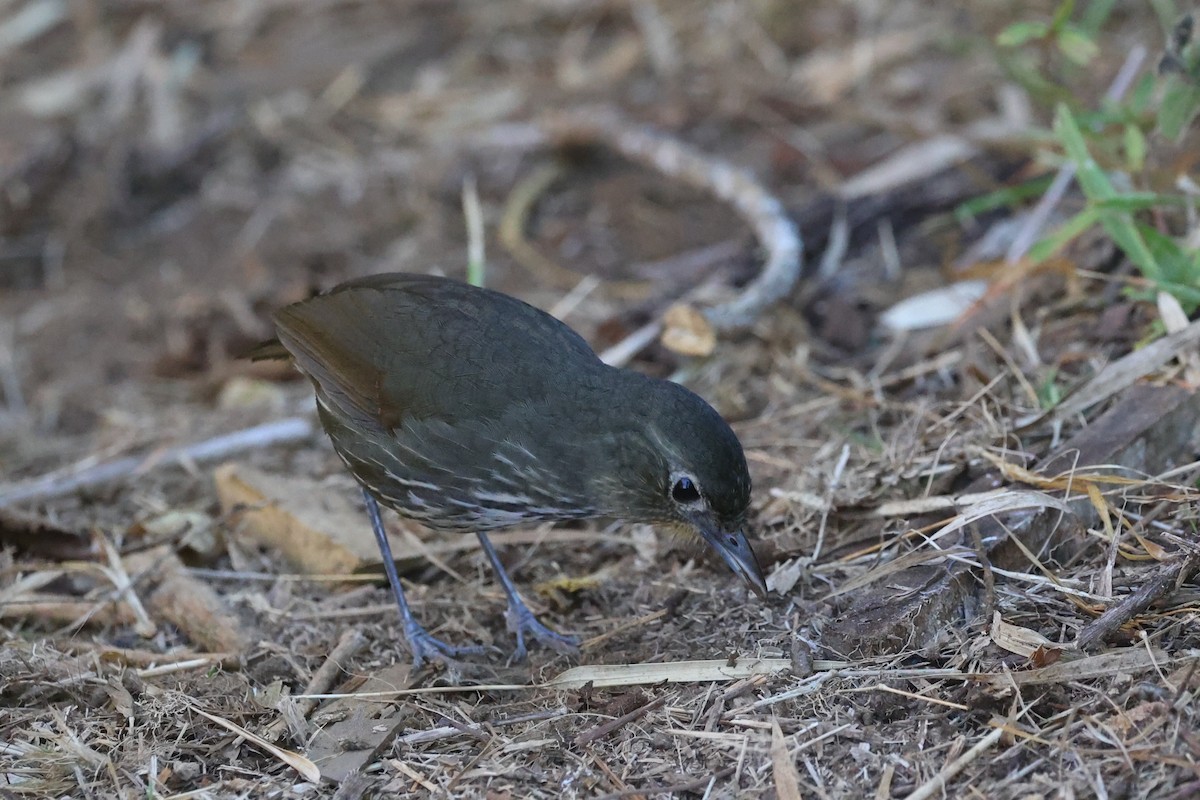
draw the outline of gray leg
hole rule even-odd
[[[463,655],[484,652],[484,647],[455,647],[435,638],[417,622],[408,604],[397,573],[394,560],[381,518],[379,507],[374,497],[364,489],[363,493],[367,510],[382,558],[384,568],[401,614],[406,639],[413,656],[414,669],[418,668],[428,659],[449,662]]]
[[[517,646],[509,661],[519,661],[524,659],[527,653],[524,635],[530,634],[533,638],[559,652],[568,653],[576,653],[579,641],[576,637],[561,634],[549,628],[541,623],[523,601],[503,566],[492,544],[484,533],[476,533],[486,555],[499,578],[508,600],[506,618],[509,630],[516,634]]]

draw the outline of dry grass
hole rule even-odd
[[[986,223],[964,230],[945,211],[1031,167],[1004,82],[984,43],[1025,9],[981,3],[954,11],[916,3],[452,2],[0,4],[0,28],[11,33],[18,13],[43,14],[48,29],[23,46],[0,45],[0,290],[0,496],[24,479],[130,456],[117,479],[24,505],[34,519],[1,516],[0,645],[0,795],[16,797],[274,797],[430,795],[508,797],[1190,797],[1200,792],[1195,430],[1184,337],[1126,362],[1154,309],[1125,303],[1112,288],[1126,279],[1103,244],[1070,253],[1070,269],[992,274],[992,292],[961,327],[881,340],[874,318],[897,299],[940,284]],[[636,368],[684,378],[736,423],[755,477],[757,546],[774,590],[765,604],[697,552],[645,529],[525,530],[503,553],[548,623],[589,640],[575,660],[536,649],[526,665],[480,656],[454,687],[440,673],[409,674],[395,613],[379,583],[294,572],[275,550],[257,547],[219,503],[210,464],[184,446],[310,410],[308,388],[233,357],[267,332],[266,310],[353,275],[399,268],[462,274],[467,252],[460,191],[472,175],[488,236],[488,282],[560,311],[600,349],[627,341],[691,288],[695,303],[726,301],[759,264],[749,229],[720,202],[600,151],[541,172],[557,158],[540,123],[544,112],[587,106],[653,125],[759,176],[797,220],[820,275],[706,360],[687,360],[656,344],[636,348]],[[411,546],[407,575],[419,615],[439,637],[509,648],[501,595],[480,552],[396,523]],[[304,436],[288,445],[239,446],[238,458],[261,471],[307,479],[332,498],[354,495],[324,440]],[[1157,42],[1147,23],[1126,19],[1105,42],[1113,54],[1080,79],[1080,93],[1100,96],[1130,41]],[[1042,416],[1041,389],[1082,386],[1099,374],[1069,415]],[[900,149],[978,123],[992,132],[963,149]],[[1139,422],[1132,410],[1105,442],[1086,439],[1131,397],[1162,414]],[[898,152],[923,180],[893,186],[876,166]],[[572,294],[562,275],[599,276]],[[342,782],[313,784],[308,762]],[[514,214],[524,231],[496,230]]]

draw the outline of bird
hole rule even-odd
[[[288,359],[313,385],[319,420],[335,451],[360,487],[415,668],[430,660],[448,663],[484,648],[452,645],[434,637],[416,620],[402,588],[380,514],[380,504],[435,531],[475,534],[507,597],[506,623],[517,640],[510,662],[527,656],[526,637],[566,654],[577,651],[578,639],[543,625],[525,603],[486,534],[533,522],[602,519],[651,524],[702,539],[758,596],[766,598],[767,586],[746,532],[752,486],[741,442],[721,415],[701,397],[677,383],[605,364],[577,332],[547,312],[507,294],[445,277],[411,273],[383,273],[353,279],[273,312],[275,336],[250,352],[251,359]]]

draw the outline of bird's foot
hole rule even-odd
[[[464,656],[482,653],[488,648],[481,646],[453,646],[433,636],[422,626],[414,620],[408,620],[405,625],[405,636],[413,658],[413,670],[418,670],[427,661],[441,662],[453,671],[457,672],[459,666],[456,660]]]
[[[523,661],[527,655],[526,635],[560,653],[571,654],[577,653],[580,642],[578,637],[560,633],[542,624],[518,596],[514,601],[511,597],[506,616],[507,625],[510,632],[514,633],[517,639],[517,645],[509,659],[509,663]]]

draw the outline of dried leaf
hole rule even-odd
[[[242,737],[257,747],[267,752],[294,769],[303,777],[311,783],[318,783],[321,779],[321,773],[317,766],[309,759],[295,752],[281,748],[273,744],[231,721],[209,713],[193,705],[192,709],[197,713],[213,722]]]
[[[1039,650],[1058,648],[1058,645],[1036,631],[1003,621],[999,612],[994,612],[990,635],[993,642],[1004,650],[1029,658]]]
[[[712,326],[701,312],[692,306],[685,304],[674,304],[667,309],[663,316],[664,327],[661,338],[663,345],[674,352],[684,355],[701,357],[710,355],[716,347],[716,335]]]

